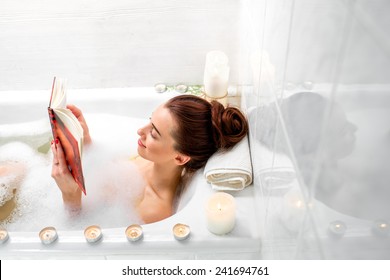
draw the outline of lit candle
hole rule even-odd
[[[125,234],[128,240],[133,242],[138,240],[142,238],[143,234],[143,230],[141,226],[137,224],[133,224],[133,225],[128,226],[125,231]]]
[[[0,244],[4,243],[9,239],[9,235],[7,230],[5,229],[0,229]]]
[[[305,230],[308,229],[308,224],[305,219],[306,218],[307,210],[313,208],[313,204],[310,202],[306,204],[302,195],[300,191],[296,189],[291,189],[293,190],[288,191],[283,198],[281,206],[281,212],[280,216],[284,226],[288,230],[292,232],[297,232],[301,230]]]
[[[209,100],[216,99],[221,99],[217,100],[223,103],[226,99],[222,100],[227,94],[229,73],[230,69],[228,65],[228,57],[223,52],[219,51],[212,51],[206,54],[206,60],[204,76],[204,84],[205,92]]]
[[[87,241],[91,243],[94,243],[98,241],[102,238],[103,235],[100,227],[96,225],[92,225],[92,226],[87,227],[84,232],[84,235]]]
[[[190,228],[188,225],[177,223],[173,228],[173,233],[174,237],[178,240],[184,240],[188,238],[190,234]]]
[[[209,198],[206,204],[206,209],[207,227],[209,231],[213,233],[218,235],[222,235],[228,233],[233,229],[235,224],[236,206],[234,198],[232,195],[222,192],[217,192]]]
[[[378,236],[385,237],[389,235],[390,231],[390,226],[388,222],[383,220],[376,220],[378,221],[374,221],[372,228],[372,232],[376,235]]]
[[[39,232],[39,236],[42,243],[45,244],[50,244],[54,242],[57,238],[58,237],[56,229],[53,227],[45,227]]]
[[[328,234],[333,237],[341,238],[345,234],[347,227],[345,223],[337,220],[330,223],[328,229]]]

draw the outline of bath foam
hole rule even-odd
[[[13,142],[0,147],[0,161],[9,159],[20,160],[26,163],[27,169],[24,179],[16,196],[16,207],[10,218],[0,223],[4,227],[11,231],[35,231],[47,226],[53,226],[60,230],[77,230],[96,223],[102,227],[119,227],[134,223],[143,223],[135,211],[135,202],[142,192],[145,184],[135,165],[130,158],[136,154],[138,136],[136,132],[138,128],[144,125],[148,120],[100,114],[85,114],[93,141],[91,147],[86,147],[83,162],[84,172],[87,188],[87,196],[83,198],[83,209],[76,217],[69,215],[63,207],[61,194],[51,175],[52,154],[50,150],[47,154],[39,153],[28,145],[24,143]]]
[[[43,119],[35,121],[15,124],[4,124],[0,125],[0,146],[7,143],[16,142],[22,142],[27,144],[34,149],[39,149],[45,144],[50,142],[51,134],[50,125],[46,119]]]
[[[0,163],[0,221],[7,219],[15,208],[15,196],[16,192],[19,187],[21,182],[23,179],[25,171],[25,166],[23,163],[12,161],[5,161]]]

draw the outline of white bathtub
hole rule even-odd
[[[58,240],[49,245],[42,244],[37,232],[9,232],[9,240],[0,245],[0,259],[82,259],[86,258],[93,259],[235,259],[252,259],[260,257],[260,243],[252,185],[243,191],[232,193],[236,197],[237,207],[236,226],[232,232],[223,236],[214,235],[207,230],[204,209],[205,200],[214,192],[204,179],[202,169],[196,175],[180,202],[180,210],[172,216],[162,221],[151,224],[143,225],[144,235],[142,240],[135,242],[128,242],[124,233],[128,224],[115,228],[102,228],[103,239],[95,244],[87,243],[83,234],[84,228],[68,231],[58,230]],[[70,90],[68,101],[82,108],[85,114],[92,113],[107,113],[116,115],[129,116],[130,111],[132,117],[147,118],[156,106],[171,97],[175,93],[155,93],[153,88],[124,88],[115,89]],[[34,122],[47,118],[47,108],[49,97],[49,91],[25,92],[0,92],[0,145],[4,142],[10,128],[17,132],[17,127],[29,122]],[[191,232],[189,239],[182,241],[177,241],[172,234],[172,227],[177,223],[183,223],[190,226]]]
[[[388,198],[390,193],[388,187],[389,145],[390,85],[365,86],[357,85],[339,86],[335,99],[345,114],[347,120],[356,126],[355,141],[349,144],[353,146],[349,154],[339,159],[332,175],[344,175],[342,183],[332,185],[339,197],[334,196],[334,201],[328,200],[326,205],[322,200],[312,199],[309,206],[310,211],[304,211],[289,204],[306,190],[305,179],[300,165],[284,154],[268,149],[253,137],[251,151],[255,186],[264,189],[259,198],[264,209],[266,224],[261,234],[263,242],[262,257],[268,259],[323,259],[390,259],[390,237],[378,234],[377,220],[388,222],[389,214]],[[328,230],[333,221],[342,221],[347,227],[344,235],[336,237]],[[332,88],[329,84],[315,85],[314,92],[329,98]],[[284,98],[300,92],[308,92],[303,87],[284,92]],[[252,101],[249,105],[256,104],[250,91],[243,99],[247,102]],[[317,157],[311,164],[312,166],[325,162],[326,158]],[[363,194],[357,200],[353,193]],[[343,134],[339,132],[340,136],[334,139],[341,141]],[[344,193],[338,192],[338,188],[345,188]],[[324,183],[330,177],[321,177]],[[293,153],[296,158],[303,155]],[[273,250],[263,250],[269,246]],[[341,117],[340,123],[346,123]],[[384,194],[381,200],[379,194]]]

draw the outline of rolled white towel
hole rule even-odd
[[[252,183],[252,167],[249,148],[248,137],[246,137],[228,151],[219,151],[210,158],[207,163],[204,170],[204,175],[208,183],[210,183],[213,189],[218,190],[241,190],[243,189]]]
[[[253,164],[253,172],[256,179],[262,181],[262,185],[267,189],[271,190],[280,189],[284,189],[296,178],[295,171],[293,164],[289,157],[286,155],[281,153],[277,153],[269,149],[260,143],[256,140],[251,143],[251,149]]]

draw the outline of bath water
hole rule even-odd
[[[144,182],[135,165],[130,159],[137,154],[137,129],[144,125],[149,120],[102,114],[85,114],[93,142],[91,146],[85,147],[83,157],[83,168],[87,192],[87,196],[83,196],[83,206],[81,212],[76,215],[70,215],[64,208],[60,191],[51,176],[52,153],[50,149],[47,153],[40,152],[30,144],[35,142],[28,138],[35,136],[25,137],[34,129],[35,123],[41,127],[36,129],[42,130],[42,122],[27,123],[24,125],[18,124],[18,137],[0,147],[0,163],[17,162],[25,166],[25,174],[14,195],[16,206],[9,217],[1,222],[0,225],[10,231],[34,231],[50,225],[63,230],[80,229],[92,224],[97,224],[103,227],[122,227],[134,223],[142,223],[135,210],[135,203],[142,193]],[[47,119],[47,131],[50,135],[50,126]],[[0,199],[8,200],[9,196],[3,195]],[[29,141],[23,141],[26,137]],[[22,129],[26,131],[25,136]]]

